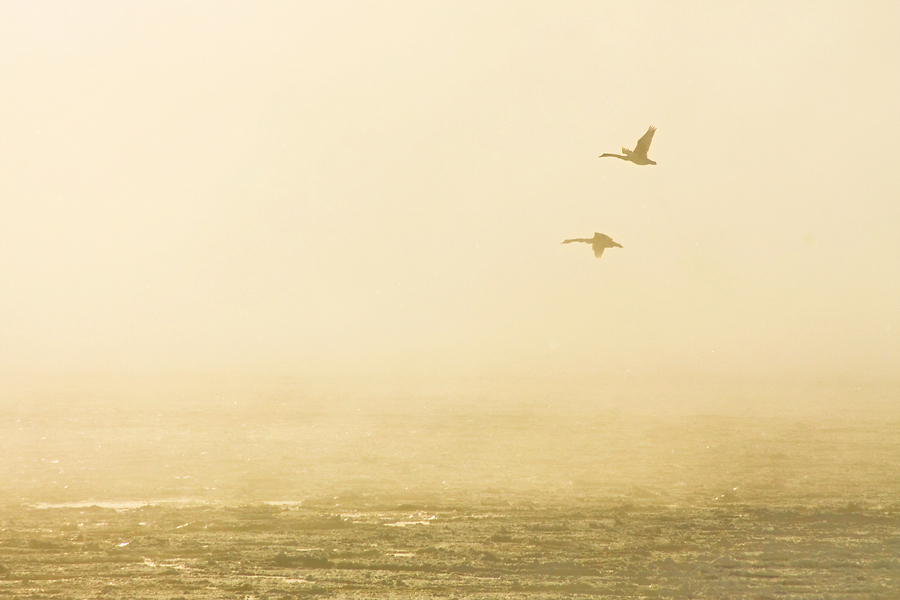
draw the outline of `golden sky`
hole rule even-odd
[[[421,372],[765,371],[896,375],[900,363],[900,2],[71,2],[0,2],[0,371],[58,372],[218,369],[287,372],[324,370]],[[649,153],[659,165],[642,167],[598,155],[632,146],[649,125],[659,127]],[[590,237],[597,230],[622,243],[595,260],[588,246],[559,244],[565,238]]]

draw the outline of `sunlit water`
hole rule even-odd
[[[481,386],[450,394],[440,387],[369,390],[350,386],[336,392],[298,391],[297,387],[256,382],[251,386],[223,388],[211,384],[151,390],[124,385],[93,391],[21,391],[3,397],[0,442],[3,501],[44,505],[75,503],[126,508],[148,502],[357,502],[371,498],[469,500],[485,503],[519,501],[551,502],[577,498],[634,498],[667,505],[737,502],[806,502],[818,499],[877,504],[890,501],[900,490],[900,412],[894,387],[825,386],[797,391],[776,386],[691,388],[663,384],[584,386],[556,392],[552,386]]]

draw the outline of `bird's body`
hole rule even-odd
[[[622,147],[622,155],[610,153],[604,153],[599,157],[612,157],[631,162],[638,165],[656,165],[656,162],[648,158],[648,153],[651,142],[656,129],[652,125],[643,136],[638,141],[634,150],[630,150]]]
[[[610,248],[615,247],[622,248],[622,246],[613,240],[607,235],[596,232],[592,238],[582,238],[568,239],[563,241],[562,244],[568,244],[574,242],[581,242],[591,244],[595,257],[600,258],[606,248]]]

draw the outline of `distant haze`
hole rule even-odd
[[[0,373],[134,372],[220,370],[284,373],[463,373],[790,372],[884,377],[900,373],[900,3],[881,2],[23,2],[0,3]],[[638,166],[598,155],[633,146],[651,124],[658,128],[649,155],[658,166]],[[623,244],[595,260],[589,246],[561,240],[592,236],[596,230]]]

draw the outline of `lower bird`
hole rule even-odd
[[[595,257],[600,258],[606,248],[610,248],[615,247],[622,248],[622,245],[619,244],[606,235],[601,233],[596,232],[592,238],[582,238],[568,239],[563,241],[562,244],[568,244],[574,242],[581,242],[591,244]]]

